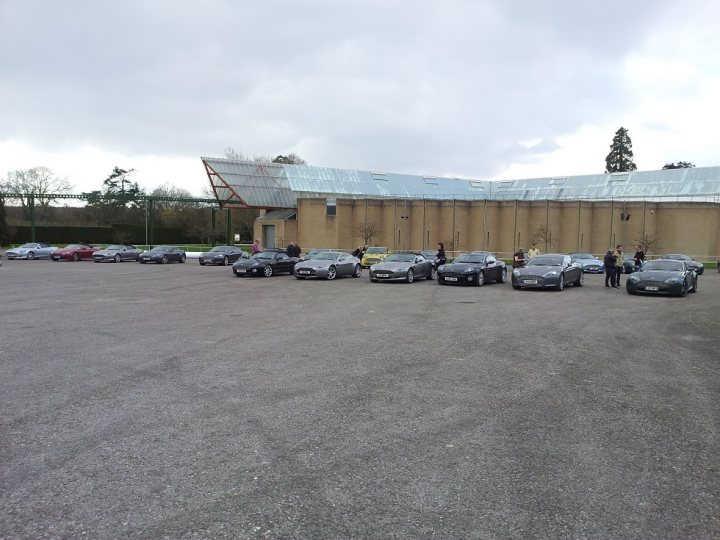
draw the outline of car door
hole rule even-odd
[[[573,259],[569,256],[565,256],[563,259],[563,272],[565,276],[565,283],[574,282],[579,278],[579,274],[581,270],[579,270],[578,265],[574,263]]]
[[[282,252],[274,253],[273,262],[274,270],[276,273],[283,272],[288,272],[290,268],[289,265],[289,258],[287,254]]]
[[[352,257],[348,255],[344,254],[340,256],[339,255],[337,267],[339,275],[352,275],[354,270],[354,263]]]
[[[497,261],[494,256],[488,255],[485,260],[486,271],[486,280],[494,280],[499,277],[500,267]]]

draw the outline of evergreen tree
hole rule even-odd
[[[6,215],[5,202],[4,198],[0,193],[0,246],[9,244],[9,230],[6,219]]]
[[[606,173],[634,171],[638,168],[633,161],[632,143],[627,130],[622,126],[616,133],[613,139],[610,152],[606,158]]]

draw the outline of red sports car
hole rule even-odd
[[[100,247],[94,246],[87,244],[71,244],[63,248],[58,249],[52,253],[51,257],[53,261],[67,260],[68,261],[93,260],[93,254],[101,249]]]

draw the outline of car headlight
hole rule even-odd
[[[518,269],[514,269],[512,273],[513,273],[514,276],[519,277],[520,275],[520,271]]]
[[[471,273],[475,272],[475,269],[473,268],[468,268],[463,271],[465,273]]]
[[[444,265],[441,265],[436,269],[441,272],[444,271]]]
[[[630,281],[636,283],[640,281],[640,280],[639,276],[635,275],[631,275],[628,279]]]
[[[676,277],[672,277],[665,280],[665,283],[675,283],[679,282],[683,280],[683,278],[678,276],[674,276]]]
[[[548,272],[543,275],[543,277],[550,277],[554,276],[558,274],[558,272],[553,270],[553,271]]]

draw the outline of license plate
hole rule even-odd
[[[240,268],[236,270],[238,271],[236,272],[241,273],[246,273],[247,270],[243,268]]]
[[[526,284],[531,285],[535,285],[537,284],[537,280],[523,280],[523,283]]]
[[[377,276],[381,278],[386,278],[390,277],[390,274],[382,273],[377,274]]]
[[[447,277],[446,276],[445,281],[452,281],[454,282],[458,280],[458,278],[454,277]]]
[[[310,271],[308,270],[301,270],[297,273],[305,275],[309,275],[310,273]]]
[[[657,291],[660,289],[656,286],[646,286],[645,289],[647,291]]]
[[[150,257],[143,257],[143,260],[148,261],[150,260]]]

